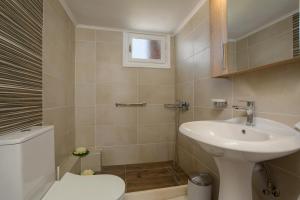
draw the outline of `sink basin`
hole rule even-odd
[[[222,132],[217,130],[214,132],[209,133],[212,134],[218,137],[229,140],[236,141],[254,142],[257,141],[266,141],[271,139],[269,134],[267,134],[261,131],[251,129],[243,128],[239,127],[241,126],[233,125],[227,125],[223,128],[229,128],[229,130],[227,130],[221,131],[224,133],[220,133]]]
[[[247,160],[249,161],[258,162],[273,159],[287,155],[297,151],[300,149],[300,133],[293,129],[283,124],[273,121],[261,118],[255,118],[255,126],[245,126],[245,118],[236,118],[225,121],[198,121],[185,123],[180,126],[180,132],[185,135],[199,142],[203,148],[214,155],[219,156],[222,154],[233,159]],[[240,157],[236,156],[238,153],[242,153]],[[232,157],[231,154],[235,154]]]
[[[182,124],[179,129],[182,134],[198,142],[202,148],[213,156],[219,169],[220,177],[220,189],[219,200],[252,200],[252,188],[251,184],[253,168],[256,162],[264,161],[288,155],[297,151],[300,149],[300,133],[293,129],[283,124],[271,120],[260,118],[255,118],[255,126],[245,126],[246,118],[235,118],[225,121],[195,121]]]

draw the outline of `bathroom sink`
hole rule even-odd
[[[291,154],[299,150],[300,148],[300,133],[297,131],[285,125],[271,120],[260,118],[254,118],[255,126],[246,126],[246,118],[235,118],[225,121],[195,121],[182,124],[179,129],[182,134],[198,142],[202,148],[213,156],[219,169],[220,177],[220,188],[219,199],[224,200],[252,200],[252,187],[251,183],[252,177],[252,173],[255,163],[277,158]]]
[[[203,148],[210,153],[217,156],[227,156],[233,159],[239,159],[257,162],[273,159],[287,155],[297,151],[300,147],[300,133],[293,129],[287,126],[277,122],[261,118],[255,118],[255,126],[245,126],[245,118],[236,118],[225,121],[198,121],[185,123],[180,126],[180,132],[188,137],[189,137],[200,143]],[[238,152],[242,153],[239,157]]]

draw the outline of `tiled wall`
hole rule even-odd
[[[175,68],[167,69],[126,68],[122,66],[122,53],[123,33],[117,32],[77,28],[76,33],[76,90],[75,94],[76,114],[76,146],[86,146],[92,149],[103,149],[103,165],[112,165],[172,160],[173,156],[175,127],[174,121],[175,113],[162,107],[164,103],[173,103],[175,99]],[[147,106],[142,108],[115,108],[115,102],[126,103],[147,102]]]
[[[210,69],[210,40],[209,17],[209,5],[207,1],[183,29],[177,34],[175,39],[176,57],[176,98],[188,101],[191,105],[190,111],[181,114],[180,119],[181,123],[189,121],[198,120],[226,119],[231,117],[232,113],[231,109],[221,110],[217,110],[213,109],[211,101],[212,98],[225,98],[230,100],[232,95],[232,81],[225,79],[212,79]],[[215,163],[212,157],[202,149],[195,142],[180,134],[179,141],[179,162],[181,166],[187,173],[195,171],[203,171],[208,172],[214,176],[215,182],[214,186],[215,190],[214,194],[217,193],[218,181],[218,171]],[[217,199],[217,195],[214,195],[214,199]],[[233,104],[229,101],[229,106]]]
[[[293,15],[270,26],[236,42],[232,42],[232,44],[235,48],[236,58],[234,67],[234,70],[242,70],[272,63],[288,59],[293,58]]]
[[[1,14],[0,18],[1,22],[0,41],[0,86],[0,119],[0,135],[25,129],[32,126],[41,125],[42,121],[42,32],[43,16],[42,1],[29,0],[24,3],[13,1],[1,1],[0,10]]]
[[[296,122],[300,121],[299,101],[300,97],[300,70],[299,63],[259,71],[237,76],[231,79],[210,79],[209,9],[207,1],[198,12],[176,37],[175,41],[176,53],[176,98],[190,101],[192,108],[190,111],[181,115],[181,122],[196,120],[207,120],[226,119],[230,118],[236,114],[230,109],[233,103],[236,104],[239,99],[253,99],[256,104],[256,115],[282,122],[292,127]],[[272,178],[281,191],[281,199],[288,200],[294,200],[300,192],[300,173],[299,169],[300,163],[300,154],[297,153],[290,156],[276,160],[268,162],[271,167]],[[217,199],[218,177],[218,170],[212,157],[191,140],[181,135],[179,142],[179,158],[180,164],[186,172],[197,171],[206,171],[212,174],[215,178],[215,184],[214,199]],[[263,197],[260,192],[264,185],[262,179],[262,174],[258,170],[254,177],[255,199],[270,199],[270,197]],[[228,109],[222,110],[214,110],[210,101],[213,98],[225,98],[229,101]]]
[[[45,1],[44,2],[44,21],[43,44],[43,120],[45,125],[50,124],[55,126],[55,151],[56,165],[60,165],[73,151],[75,142],[74,107],[74,101],[75,53],[75,28],[71,21],[66,14],[64,10],[61,6],[58,0]]]
[[[270,119],[284,123],[292,127],[298,122],[300,121],[300,109],[299,105],[300,95],[300,64],[298,63],[277,67],[268,70],[264,70],[234,77],[233,86],[233,98],[235,103],[240,99],[253,99],[256,104],[256,116]],[[288,200],[294,200],[300,193],[300,168],[299,170],[300,162],[300,153],[297,153],[290,156],[268,162],[270,164],[272,172],[272,177],[281,191],[281,199]]]

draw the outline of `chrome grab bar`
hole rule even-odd
[[[180,108],[182,107],[178,104],[164,104],[164,107],[169,109],[173,109]]]
[[[145,102],[141,102],[143,103],[116,103],[115,106],[118,107],[143,107],[147,105],[147,103]]]

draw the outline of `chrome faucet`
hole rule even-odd
[[[249,126],[254,126],[254,109],[255,111],[254,101],[248,101],[242,100],[239,102],[244,102],[246,103],[246,107],[234,105],[232,107],[237,110],[242,110],[246,111],[247,117],[246,125]]]

